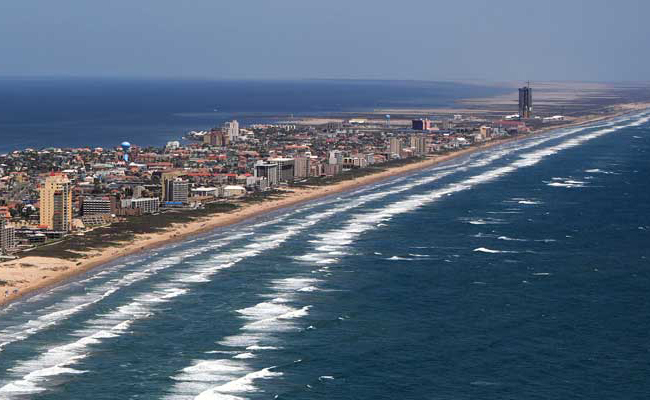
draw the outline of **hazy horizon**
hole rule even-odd
[[[533,80],[529,79],[515,80],[460,79],[425,79],[357,78],[329,78],[325,77],[319,78],[310,77],[298,78],[265,78],[203,77],[151,76],[137,76],[83,75],[0,75],[0,80],[46,81],[67,80],[95,80],[118,81],[157,81],[162,82],[167,81],[172,82],[176,81],[181,82],[185,81],[190,82],[240,82],[244,83],[255,82],[280,83],[285,82],[347,82],[406,83],[410,82],[417,83],[440,83],[473,85],[515,90],[519,86],[530,83],[533,88],[537,84],[567,83],[586,84],[634,85],[638,84],[643,86],[650,85],[650,80],[604,80],[600,81],[594,80]]]
[[[350,2],[335,0],[325,3],[284,0],[272,3],[259,1],[222,4],[205,0],[199,0],[181,6],[168,0],[131,2],[120,0],[104,4],[70,0],[53,3],[42,0],[32,0],[4,6],[0,19],[0,50],[3,55],[0,76],[25,78],[38,77],[192,79],[221,80],[304,80],[325,79],[506,82],[523,81],[649,82],[647,42],[650,26],[642,20],[650,11],[650,3],[634,0],[625,0],[614,6],[604,0],[563,2],[552,0],[543,5],[506,0],[487,4],[477,0],[463,0],[446,5],[419,0],[382,4],[365,0]]]

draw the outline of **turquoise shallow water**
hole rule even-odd
[[[646,112],[586,128],[562,130],[468,156],[418,173],[273,214],[163,249],[114,262],[66,284],[0,311],[0,398],[25,399],[374,399],[575,398],[642,399],[650,392],[648,350],[650,207],[649,166],[650,126]]]

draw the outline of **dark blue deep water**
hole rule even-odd
[[[65,285],[17,303],[0,312],[0,397],[11,399],[493,399],[646,399],[650,390],[650,180],[650,113],[640,113],[585,128],[565,129],[495,148],[406,176],[283,211],[152,252],[116,261]]]
[[[100,146],[114,147],[126,139],[140,146],[163,145],[170,140],[177,140],[187,131],[209,129],[228,120],[237,119],[244,124],[287,120],[293,115],[328,115],[346,112],[361,112],[390,107],[413,108],[449,106],[461,98],[483,97],[504,93],[505,89],[457,83],[406,81],[339,81],[333,80],[311,81],[239,81],[72,79],[6,79],[0,79],[0,153],[27,148]]]

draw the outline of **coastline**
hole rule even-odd
[[[99,266],[121,258],[157,248],[220,228],[242,222],[277,210],[295,206],[309,201],[344,192],[430,167],[465,155],[477,152],[503,144],[533,137],[552,130],[587,124],[617,117],[628,112],[646,108],[647,104],[633,105],[623,105],[609,115],[587,116],[569,124],[540,129],[529,134],[494,140],[443,155],[429,157],[424,160],[391,168],[365,176],[324,186],[304,188],[291,188],[292,192],[282,198],[255,204],[247,204],[234,211],[199,218],[191,222],[173,226],[163,232],[139,234],[129,242],[87,254],[87,258],[76,260],[28,256],[18,259],[0,263],[0,281],[12,276],[17,284],[9,289],[9,295],[0,299],[0,307],[36,292],[44,290]]]

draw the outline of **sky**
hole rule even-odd
[[[272,0],[121,0],[99,1],[77,0],[4,0],[0,6],[0,76],[127,77],[203,79],[375,79],[520,81],[525,80],[650,81],[650,0],[555,0],[537,1],[485,0]]]

